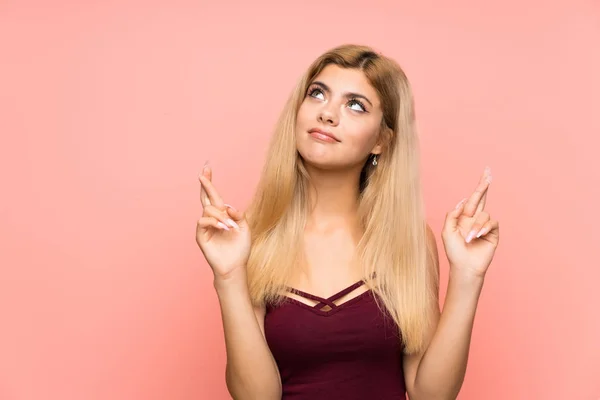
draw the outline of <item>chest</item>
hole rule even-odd
[[[329,311],[324,312],[291,299],[274,308],[269,308],[265,317],[265,333],[267,341],[276,359],[284,363],[302,360],[309,364],[313,360],[318,363],[325,359],[332,360],[338,358],[377,358],[401,354],[401,341],[398,329],[391,317],[376,304],[372,292],[368,291]]]
[[[291,286],[318,295],[325,297],[342,289],[364,277],[356,257],[356,241],[347,231],[338,230],[322,234],[306,234],[303,240],[303,249],[304,257],[302,265],[291,281]]]
[[[354,263],[356,248],[356,244],[350,235],[342,229],[324,234],[306,234],[303,240],[303,248],[306,259],[306,262],[311,269],[319,270],[330,269],[334,266],[339,266],[339,268],[348,268]]]

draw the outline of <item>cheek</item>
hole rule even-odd
[[[358,151],[363,152],[369,152],[376,143],[377,141],[378,129],[370,125],[366,126],[362,125],[347,130],[347,137],[351,140],[352,144]]]
[[[304,101],[301,105],[297,113],[296,118],[296,123],[297,125],[301,124],[305,125],[309,122],[314,122],[316,118],[317,112],[315,105],[312,105],[308,102]]]

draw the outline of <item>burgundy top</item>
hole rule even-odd
[[[266,340],[277,363],[282,381],[282,399],[288,400],[375,399],[406,399],[402,359],[403,346],[399,338],[398,328],[389,314],[381,311],[375,302],[374,293],[370,290],[338,305],[333,302],[363,285],[365,281],[361,281],[326,299],[293,289],[291,293],[319,302],[314,307],[289,297],[277,307],[267,306],[264,324]]]

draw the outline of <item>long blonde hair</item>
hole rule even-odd
[[[342,45],[328,51],[316,59],[297,83],[278,120],[255,196],[248,210],[248,219],[252,235],[252,247],[248,265],[248,275],[250,294],[254,304],[276,303],[281,300],[290,279],[303,257],[302,238],[309,208],[308,187],[310,178],[296,147],[295,125],[297,113],[312,80],[329,64],[361,70],[379,95],[383,111],[381,134],[385,144],[376,166],[366,163],[361,174],[359,216],[364,232],[357,249],[358,259],[366,277],[376,276],[377,283],[373,289],[399,328],[406,353],[423,351],[431,313],[438,305],[438,279],[436,271],[428,267],[432,250],[427,248],[427,232],[420,179],[418,138],[416,133],[413,97],[407,77],[395,61],[379,54],[369,47],[356,45]]]

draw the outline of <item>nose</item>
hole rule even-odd
[[[333,108],[336,107],[331,104],[327,104],[322,107],[319,112],[318,118],[319,122],[324,124],[337,125],[339,121],[339,117]]]

